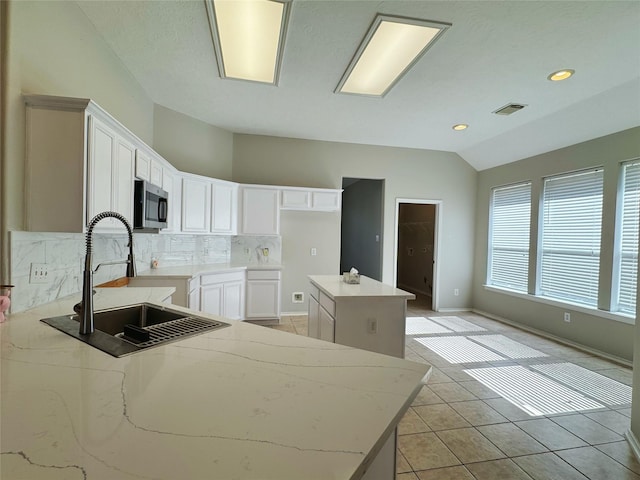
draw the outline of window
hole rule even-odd
[[[602,169],[588,171],[547,178],[544,182],[541,247],[540,252],[540,269],[538,294],[551,298],[590,306],[597,307],[603,194],[603,174]]]
[[[531,196],[531,182],[521,184],[494,188],[492,192],[489,231],[489,253],[488,284],[527,293],[528,278]]]
[[[636,295],[638,252],[638,242],[640,207],[640,160],[624,164],[622,174],[621,188],[622,188],[618,219],[618,232],[616,250],[616,262],[614,278],[614,310],[633,315],[636,309]]]

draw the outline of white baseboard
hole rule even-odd
[[[308,316],[308,312],[306,311],[302,311],[304,312],[281,312],[280,316],[282,317],[285,316]]]
[[[583,351],[606,359],[627,367],[633,367],[632,362],[622,358],[598,350],[566,339],[549,333],[544,331],[533,328],[481,310],[476,309],[472,309],[473,312],[514,327],[560,343]]]
[[[636,460],[640,462],[640,444],[634,434],[631,430],[627,430],[624,435],[632,450],[636,459]]]
[[[466,312],[473,311],[473,309],[471,308],[440,308],[436,311],[439,312],[445,313],[460,312]]]

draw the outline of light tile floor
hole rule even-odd
[[[476,368],[507,365],[530,365],[542,362],[540,358],[516,359],[488,363],[452,364],[414,339],[421,335],[406,336],[406,359],[431,364],[434,370],[427,386],[423,387],[398,427],[397,480],[509,480],[513,479],[536,480],[621,480],[640,479],[640,467],[623,435],[630,428],[631,404],[615,404],[594,410],[539,416],[531,416],[464,372],[464,368]],[[629,368],[476,314],[462,312],[454,315],[488,330],[482,334],[499,334],[549,355],[543,363],[569,362],[613,379],[626,385],[631,385],[632,372]],[[301,335],[307,335],[307,316],[289,316],[271,328]],[[409,303],[408,316],[435,317],[439,315],[418,301]],[[463,331],[452,335],[466,335]]]

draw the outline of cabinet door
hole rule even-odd
[[[182,191],[182,232],[209,233],[210,217],[209,211],[210,205],[210,187],[209,182],[202,180],[187,178],[183,178]]]
[[[161,164],[155,160],[151,159],[150,170],[150,183],[151,183],[159,187],[163,187],[163,169]]]
[[[235,234],[237,230],[237,186],[228,184],[219,184],[214,182],[211,186],[212,192],[211,196],[212,200],[212,205],[211,232],[218,233]]]
[[[97,213],[112,210],[112,167],[116,149],[116,134],[102,122],[91,116],[89,120],[89,154],[87,218],[87,224]],[[104,229],[109,227],[113,228],[115,224],[113,219],[109,218],[99,222],[99,226]]]
[[[313,191],[311,199],[312,207],[314,210],[329,211],[336,211],[340,210],[341,204],[341,192],[323,192]]]
[[[272,189],[249,187],[242,187],[242,195],[241,230],[243,234],[272,235],[279,235],[279,191],[276,189]]]
[[[187,308],[189,308],[195,310],[200,310],[201,308],[200,295],[200,290],[199,288],[195,288],[188,293],[188,303]],[[179,306],[179,303],[175,303],[178,304]]]
[[[224,284],[220,283],[206,286],[200,288],[200,310],[206,313],[223,316]]]
[[[113,165],[113,194],[112,209],[117,212],[123,215],[132,226],[133,222],[133,192],[135,153],[135,147],[121,138],[118,138],[116,144],[116,153]],[[116,225],[121,227],[120,222],[116,221]]]
[[[279,318],[280,314],[280,280],[249,280],[247,283],[247,307],[246,318]]]
[[[306,190],[290,190],[284,189],[281,193],[281,209],[289,209],[308,210],[310,207],[310,201],[311,193]]]
[[[223,316],[232,319],[239,320],[244,318],[244,282],[229,282],[224,284],[223,285]]]
[[[318,301],[310,295],[309,299],[308,322],[308,336],[314,338],[319,338],[319,313],[320,307]]]
[[[320,307],[319,312],[319,339],[327,341],[334,342],[334,319],[324,308]]]
[[[140,149],[136,149],[135,172],[135,176],[139,179],[147,181],[151,180],[150,179],[150,169],[151,161],[150,157],[146,154]]]

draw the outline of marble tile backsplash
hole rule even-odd
[[[83,266],[86,249],[85,234],[48,233],[13,231],[10,234],[10,275],[13,286],[11,312],[18,312],[81,291]],[[152,234],[134,234],[134,252],[138,272],[149,270],[153,258],[157,260],[160,267],[193,264],[230,263],[229,262],[250,264],[265,263],[281,263],[281,237],[246,237]],[[93,269],[103,262],[126,259],[128,251],[126,235],[93,233]],[[108,265],[100,267],[94,274],[94,285],[123,277],[125,273],[125,265]],[[48,270],[48,281],[44,283],[29,283],[31,263],[46,263]],[[270,249],[267,256],[261,254],[264,248]]]

